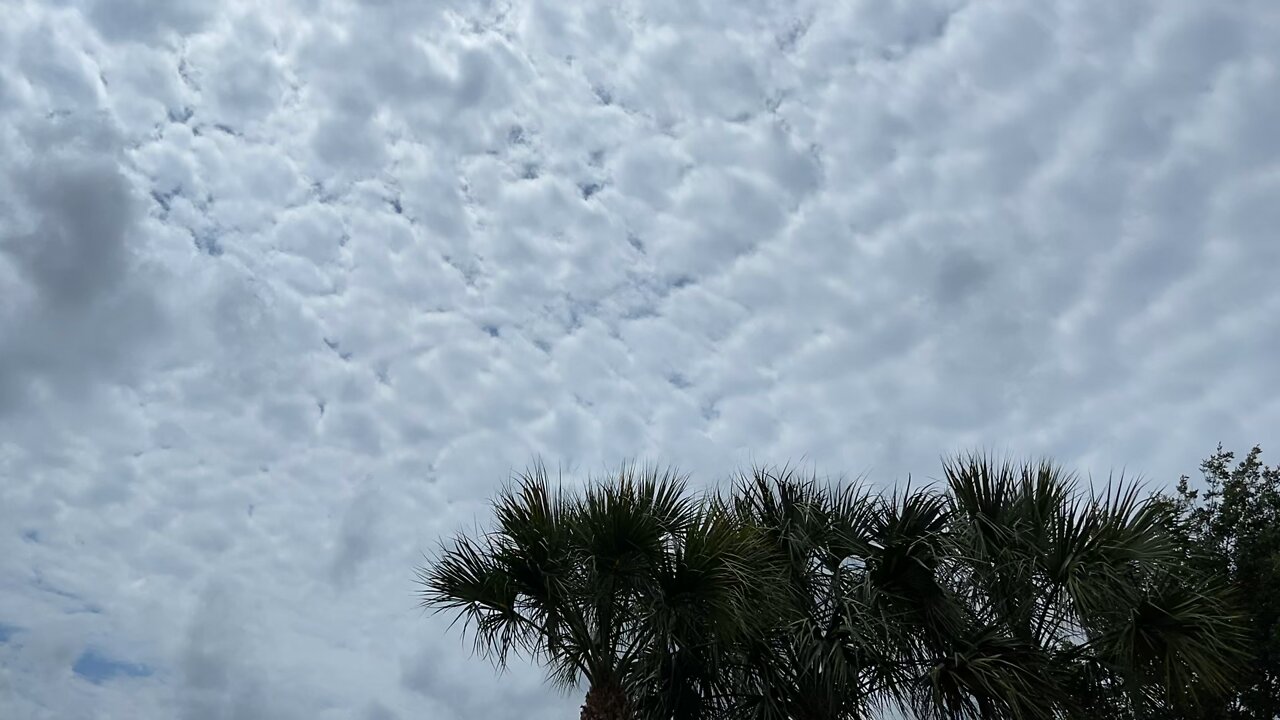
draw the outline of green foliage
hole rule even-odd
[[[897,712],[920,718],[1028,719],[1187,717],[1211,707],[1235,679],[1243,637],[1210,561],[1188,551],[1188,541],[1218,530],[1192,493],[1177,501],[1147,497],[1121,481],[1095,491],[1049,462],[1009,463],[969,455],[946,463],[942,484],[880,493],[859,482],[836,486],[786,468],[761,468],[739,476],[727,495],[692,498],[680,476],[630,467],[575,494],[553,487],[541,467],[525,475],[494,502],[495,527],[481,536],[457,536],[420,575],[424,605],[456,613],[475,638],[477,650],[502,664],[513,650],[537,657],[561,687],[585,681],[591,686],[583,717],[775,720],[844,720]],[[1217,545],[1225,558],[1241,543],[1235,539]],[[1207,502],[1225,505],[1226,483]]]
[[[589,698],[612,698],[615,689],[625,690],[636,712],[657,717],[696,718],[706,716],[725,693],[722,668],[736,639],[753,633],[751,623],[777,616],[768,606],[768,566],[758,554],[752,530],[733,522],[718,504],[696,501],[687,493],[685,479],[673,473],[625,466],[619,472],[574,494],[553,486],[542,466],[524,474],[494,500],[495,529],[479,536],[460,535],[444,545],[430,564],[418,571],[424,606],[454,612],[474,637],[476,651],[502,665],[515,650],[545,662],[552,682],[566,688],[585,680],[593,690]]]
[[[971,455],[947,463],[943,488],[911,488],[883,497],[855,484],[837,489],[787,471],[760,470],[738,482],[734,498],[742,522],[762,528],[789,580],[791,610],[755,653],[755,665],[738,682],[751,718],[865,718],[890,708],[921,718],[1048,718],[1139,717],[1197,706],[1229,684],[1239,632],[1217,586],[1187,571],[1162,504],[1142,497],[1137,488],[1119,482],[1094,493],[1050,463],[1009,464]]]
[[[1261,448],[1255,447],[1241,460],[1221,446],[1201,464],[1203,486],[1193,489],[1187,476],[1181,477],[1175,493],[1160,500],[1171,513],[1170,527],[1180,542],[1187,563],[1201,574],[1224,579],[1235,591],[1235,601],[1245,615],[1247,636],[1244,644],[1250,657],[1233,681],[1234,690],[1227,698],[1188,717],[1270,720],[1280,717],[1280,465],[1269,467],[1261,461]]]

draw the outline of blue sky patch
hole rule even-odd
[[[85,650],[76,661],[72,668],[73,672],[92,683],[99,684],[122,676],[129,677],[146,677],[152,674],[152,669],[145,664],[133,663],[116,660],[91,648]]]

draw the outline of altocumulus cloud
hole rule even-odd
[[[27,718],[247,718],[570,717],[578,700],[543,687],[538,670],[520,664],[498,682],[460,639],[414,608],[411,568],[442,534],[483,519],[485,497],[535,455],[590,473],[632,456],[676,462],[708,483],[753,460],[809,459],[821,471],[869,472],[884,482],[936,472],[938,453],[975,447],[1054,455],[1084,470],[1138,472],[1161,484],[1192,468],[1211,444],[1280,443],[1280,241],[1280,64],[1280,6],[1266,0],[1093,3],[953,0],[621,3],[293,0],[274,3],[137,0],[7,0],[0,8],[0,715]]]

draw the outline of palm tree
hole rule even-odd
[[[858,483],[839,488],[800,476],[794,469],[758,469],[737,479],[732,505],[739,522],[756,528],[774,550],[771,563],[785,568],[789,602],[783,614],[757,642],[736,680],[740,690],[737,715],[762,720],[833,720],[865,717],[899,703],[894,700],[923,664],[931,638],[945,637],[956,608],[947,588],[939,582],[937,571],[944,553],[945,505],[940,497],[917,489],[882,498]]]
[[[788,470],[759,469],[739,479],[732,505],[739,520],[767,538],[774,554],[769,563],[785,568],[790,603],[737,667],[738,714],[765,720],[831,720],[866,717],[889,707],[924,718],[1019,718],[1154,717],[1221,689],[1228,683],[1240,632],[1220,590],[1208,579],[1191,576],[1166,531],[1161,508],[1122,483],[1093,494],[1052,463],[1002,463],[972,455],[945,463],[945,485],[877,496],[858,483],[838,489]]]
[[[1191,572],[1184,553],[1169,536],[1167,508],[1121,482],[1094,493],[1051,462],[1009,463],[968,455],[945,463],[943,484],[878,494],[860,482],[837,487],[782,467],[740,475],[728,496],[692,498],[681,475],[629,466],[575,494],[553,486],[542,467],[522,475],[494,501],[495,528],[479,536],[457,536],[419,575],[426,607],[456,612],[481,652],[502,665],[514,650],[543,661],[553,682],[562,687],[588,685],[582,720],[842,720],[870,717],[891,709],[920,718],[1046,720],[1165,717],[1228,686],[1241,642],[1238,625],[1220,586]]]
[[[1167,508],[1155,498],[1141,496],[1138,485],[1110,481],[1101,491],[1085,490],[1076,478],[1050,462],[1003,463],[970,455],[949,461],[945,467],[952,535],[958,560],[955,586],[976,623],[1034,654],[1041,668],[1037,688],[1060,717],[1166,717],[1181,707],[1195,705],[1231,686],[1231,673],[1240,661],[1240,621],[1218,580],[1194,573],[1169,529]]]
[[[513,651],[525,653],[546,664],[551,682],[565,689],[583,682],[588,686],[581,720],[621,720],[635,717],[708,718],[727,701],[722,664],[738,638],[756,635],[751,619],[775,615],[761,612],[769,586],[757,583],[763,562],[750,530],[735,522],[715,503],[697,501],[689,496],[684,476],[630,466],[574,495],[554,486],[540,465],[502,492],[494,503],[495,529],[479,536],[458,535],[428,566],[418,569],[424,607],[455,612],[474,637],[476,650],[502,666]]]

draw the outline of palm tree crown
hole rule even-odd
[[[945,463],[944,485],[877,495],[858,483],[836,488],[789,470],[758,469],[737,481],[734,496],[739,521],[761,529],[773,546],[772,563],[784,567],[789,586],[789,612],[758,644],[754,662],[739,678],[750,717],[773,720],[861,718],[889,708],[922,718],[1037,718],[1153,717],[1225,687],[1235,663],[1239,628],[1220,587],[1189,572],[1166,529],[1162,506],[1139,495],[1138,487],[1116,483],[1099,492],[1084,491],[1076,479],[1049,462],[1006,463],[969,455]]]
[[[1236,663],[1240,629],[1220,586],[1189,571],[1183,551],[1168,534],[1167,508],[1120,481],[1094,492],[1050,462],[1012,463],[966,455],[946,462],[942,483],[878,494],[860,481],[837,487],[787,468],[760,468],[739,476],[728,494],[693,497],[679,474],[629,466],[575,494],[553,487],[542,467],[522,475],[494,501],[495,528],[479,536],[457,536],[420,575],[425,606],[455,612],[473,634],[477,650],[502,665],[514,650],[545,663],[552,681],[563,687],[588,684],[582,720],[637,718],[777,720],[841,720],[870,717],[892,710],[922,718],[1042,720],[1106,717],[1157,718],[1224,688]]]
[[[689,495],[685,478],[672,472],[624,466],[618,473],[573,495],[553,486],[542,466],[524,474],[494,502],[495,529],[479,537],[457,536],[419,576],[424,605],[439,610],[453,610],[474,635],[476,650],[503,665],[512,651],[524,652],[546,663],[552,682],[566,689],[584,681],[589,687],[582,718],[628,718],[638,714],[690,718],[706,716],[724,694],[717,651],[747,631],[752,617],[760,617],[757,580],[762,563],[752,556],[751,534],[714,504],[697,502]]]

